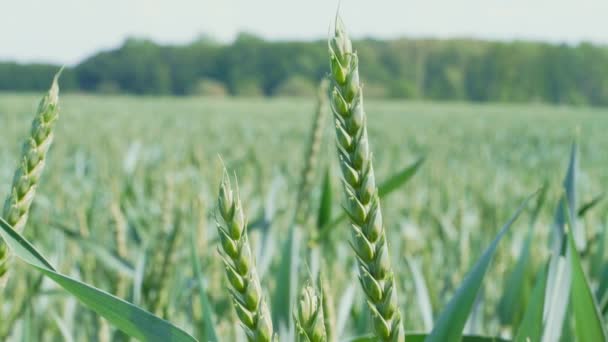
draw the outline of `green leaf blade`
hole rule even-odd
[[[321,190],[321,196],[317,218],[317,225],[318,229],[321,229],[330,221],[332,213],[332,207],[333,199],[331,179],[331,172],[328,166],[325,173]]]
[[[166,321],[134,305],[101,290],[56,272],[50,264],[28,241],[19,234],[0,217],[0,235],[17,257],[50,278],[75,297],[83,304],[103,317],[128,335],[143,341],[191,342],[196,340],[186,332]]]
[[[485,336],[471,335],[462,336],[461,342],[507,342],[507,340],[496,337]],[[430,335],[419,333],[406,333],[406,342],[423,342]],[[359,336],[348,339],[344,342],[377,342],[377,337],[369,335],[365,335],[363,336]]]
[[[434,328],[424,341],[428,342],[460,341],[463,335],[463,331],[476,299],[489,265],[496,251],[498,245],[500,241],[518,217],[534,194],[525,200],[506,224],[502,228],[496,237],[468,274],[459,288],[444,310],[436,321]]]
[[[582,266],[578,252],[577,252],[572,232],[569,232],[568,237],[569,246],[568,257],[572,267],[571,303],[575,321],[575,332],[579,341],[608,341],[608,336],[603,319],[584,272]]]
[[[520,325],[517,332],[514,342],[540,341],[542,335],[544,303],[547,280],[548,267],[544,267],[537,276],[536,283],[532,293],[531,299],[527,307]]]
[[[379,185],[378,189],[378,193],[381,198],[393,192],[400,187],[409,181],[417,172],[423,164],[425,160],[425,157],[421,157],[412,164],[408,166],[404,169],[396,173],[391,176],[385,181]]]
[[[282,245],[282,257],[276,277],[277,283],[282,285],[277,287],[272,297],[272,313],[274,328],[283,335],[288,332],[291,336],[294,332],[295,327],[291,318],[296,296],[298,285],[298,271],[301,234],[301,227],[294,223],[290,228],[287,236]]]
[[[196,237],[195,230],[192,228],[192,235],[190,242],[191,262],[196,280],[197,285],[199,292],[199,299],[203,314],[203,330],[206,341],[219,341],[213,322],[213,311],[207,293],[204,281],[199,258],[196,252]]]

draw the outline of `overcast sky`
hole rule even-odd
[[[231,41],[239,31],[247,31],[272,40],[325,38],[337,6],[338,0],[94,0],[0,0],[0,60],[39,61],[73,64],[100,50],[117,47],[129,36],[148,38],[163,43],[187,43],[204,33],[225,41]],[[584,40],[608,45],[608,0],[342,0],[341,9],[342,16],[352,36],[395,37],[466,37],[507,40],[518,39],[575,43]]]

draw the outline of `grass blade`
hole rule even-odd
[[[139,254],[135,268],[133,280],[133,291],[132,300],[135,305],[140,305],[142,301],[142,296],[143,284],[145,275],[145,271],[147,262],[147,252],[143,249]]]
[[[580,207],[577,211],[577,215],[579,218],[584,217],[584,216],[589,210],[593,208],[602,201],[606,194],[602,193],[601,193],[589,201],[580,206]]]
[[[192,336],[174,325],[153,315],[134,305],[91,286],[56,272],[47,260],[24,238],[19,234],[5,221],[0,218],[0,235],[18,258],[32,266],[55,282],[78,299],[81,303],[105,318],[115,326],[130,336],[145,341],[173,341],[177,342],[196,341]]]
[[[500,320],[503,325],[512,325],[521,319],[523,309],[520,304],[524,302],[529,289],[525,280],[530,271],[530,253],[532,241],[535,229],[535,223],[544,204],[548,187],[546,182],[541,189],[537,198],[536,204],[530,215],[529,227],[516,264],[505,283],[503,295],[499,303],[498,313]]]
[[[293,322],[291,315],[295,300],[298,286],[298,274],[297,274],[299,258],[299,251],[301,236],[300,227],[295,224],[293,224],[288,233],[288,235],[282,246],[282,257],[278,272],[276,276],[276,283],[281,285],[276,288],[272,298],[272,309],[273,325],[275,325],[277,331],[280,331],[283,337],[287,331],[291,336],[294,331]]]
[[[540,341],[542,333],[543,321],[544,299],[544,295],[547,283],[547,273],[548,267],[544,267],[537,276],[535,286],[532,293],[531,299],[527,306],[526,310],[516,335],[514,342]]]
[[[331,175],[330,169],[331,168],[327,167],[325,173],[322,185],[321,196],[317,218],[317,226],[320,230],[328,223],[331,218],[332,210],[333,196],[332,192]]]
[[[425,160],[425,157],[421,157],[412,164],[408,166],[404,169],[396,173],[391,176],[385,181],[379,185],[378,190],[379,195],[381,198],[393,192],[409,181],[417,172],[423,164]]]
[[[415,291],[418,305],[422,318],[424,325],[425,331],[430,331],[433,326],[433,318],[432,305],[427,285],[423,275],[420,269],[419,261],[410,258],[406,258],[407,265],[409,266],[413,279],[415,287]]]
[[[600,231],[596,239],[597,246],[590,256],[590,266],[589,275],[591,279],[602,279],[603,271],[604,266],[605,268],[604,260],[606,241],[607,227],[606,223],[601,225]],[[601,287],[598,287],[596,292],[599,296]],[[596,298],[601,298],[601,295]]]
[[[568,232],[568,239],[569,246],[568,251],[568,258],[571,264],[572,270],[571,303],[575,321],[575,333],[579,341],[604,341],[608,340],[608,335],[606,331],[605,325],[597,303],[584,273],[578,252],[576,248],[572,232]]]
[[[68,329],[68,324],[61,319],[57,314],[53,312],[52,317],[57,326],[58,329],[61,334],[62,337],[64,342],[74,342],[74,338],[73,338],[69,328]]]
[[[533,229],[530,227],[515,267],[505,283],[504,292],[499,305],[499,312],[498,312],[500,320],[503,325],[510,325],[517,319],[516,315],[518,311],[518,305],[526,284],[525,280],[525,276],[529,268],[530,248]]]
[[[342,337],[353,306],[355,301],[357,287],[358,285],[353,276],[353,280],[343,292],[340,301],[338,308],[336,326],[336,337]]]
[[[460,341],[461,342],[506,342],[508,341],[497,337],[490,337],[474,335],[464,335]],[[421,342],[425,341],[428,336],[427,334],[413,333],[406,333],[406,342]],[[345,342],[375,342],[377,341],[375,337],[371,335],[365,335],[351,338],[346,340]]]
[[[191,262],[196,279],[196,283],[199,290],[199,299],[203,314],[203,330],[205,338],[205,341],[219,341],[215,329],[213,321],[213,311],[207,293],[201,269],[201,265],[196,250],[196,238],[194,229],[192,229],[192,235],[190,241]]]
[[[436,323],[431,333],[424,341],[429,342],[458,341],[461,339],[466,322],[476,299],[486,272],[501,239],[512,225],[534,195],[532,195],[523,202],[512,217],[502,228],[494,240],[474,266],[472,270],[466,277],[452,299],[436,321]]]
[[[576,224],[577,215],[576,208],[578,207],[576,182],[578,177],[578,148],[576,143],[573,143],[571,149],[570,158],[567,173],[563,183],[565,190],[566,199],[568,207],[568,212],[569,218],[572,223],[571,228],[578,250],[586,250],[586,239],[584,230],[584,226]]]
[[[565,196],[561,198],[556,211],[552,231],[552,245],[551,249],[552,255],[549,266],[547,283],[545,295],[545,304],[543,317],[544,323],[543,342],[550,342],[558,340],[563,330],[564,322],[569,304],[572,270],[571,264],[567,259],[567,252],[568,246],[567,235],[565,226],[568,219],[574,226],[575,218],[574,208],[576,208],[576,186],[577,154],[576,144],[572,144],[568,169],[563,184],[565,191]]]
[[[564,322],[568,308],[570,293],[572,270],[570,265],[566,259],[566,244],[561,246],[556,245],[552,252],[553,253],[549,265],[545,297],[545,301],[543,318],[544,324],[542,342],[549,342],[558,340],[563,329]],[[563,242],[567,243],[564,238]]]

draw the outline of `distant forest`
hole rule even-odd
[[[354,44],[359,55],[361,75],[367,97],[442,100],[563,103],[579,105],[608,105],[608,47],[583,43],[576,46],[526,42],[495,42],[464,40],[417,40],[409,39],[383,40],[363,39]],[[327,45],[325,41],[303,42],[269,42],[249,34],[241,34],[232,44],[222,44],[209,39],[201,39],[190,44],[178,46],[163,46],[147,40],[129,39],[118,49],[98,53],[64,72],[61,83],[64,90],[102,93],[121,93],[145,95],[272,96],[309,96],[313,94],[316,84],[328,71]],[[0,91],[39,91],[47,89],[52,76],[58,69],[58,65],[22,64],[0,61]]]

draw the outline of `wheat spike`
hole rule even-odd
[[[39,105],[36,116],[33,121],[30,133],[23,146],[21,160],[15,173],[12,184],[10,193],[5,202],[2,214],[3,218],[18,232],[22,232],[27,222],[28,216],[45,163],[48,151],[53,140],[53,129],[59,113],[58,100],[59,91],[58,80],[59,72],[53,80],[50,90],[42,99]],[[8,279],[8,274],[10,259],[10,253],[5,243],[0,240],[0,289],[4,288]]]
[[[257,274],[248,239],[245,219],[237,188],[237,192],[233,193],[227,172],[224,168],[223,179],[220,186],[218,199],[219,211],[223,224],[218,223],[218,233],[220,237],[221,245],[220,253],[223,257],[227,279],[230,284],[229,288],[237,315],[242,324],[249,341],[262,342],[270,342],[273,337],[273,327],[269,309],[263,295],[259,279]]]
[[[380,341],[403,341],[404,337],[394,278],[387,247],[386,237],[372,162],[372,157],[369,145],[361,84],[359,80],[358,61],[357,55],[352,49],[352,44],[344,30],[342,22],[337,18],[334,37],[329,40],[329,49],[332,81],[331,102],[334,115],[337,146],[346,199],[345,209],[351,220],[352,234],[352,246],[359,262],[359,279],[367,298],[372,314],[374,331]]]
[[[328,114],[326,101],[327,95],[328,83],[327,79],[323,79],[320,83],[318,88],[316,109],[310,134],[309,143],[306,150],[306,160],[301,175],[296,204],[295,215],[296,222],[300,223],[304,223],[309,216],[310,210],[310,194],[314,179],[316,167],[318,163],[320,149],[323,138],[323,133],[326,126],[324,124]]]
[[[306,285],[301,291],[296,311],[294,314],[294,318],[296,325],[298,341],[303,342],[326,342],[327,338],[322,300],[318,295],[315,289],[311,285]]]

